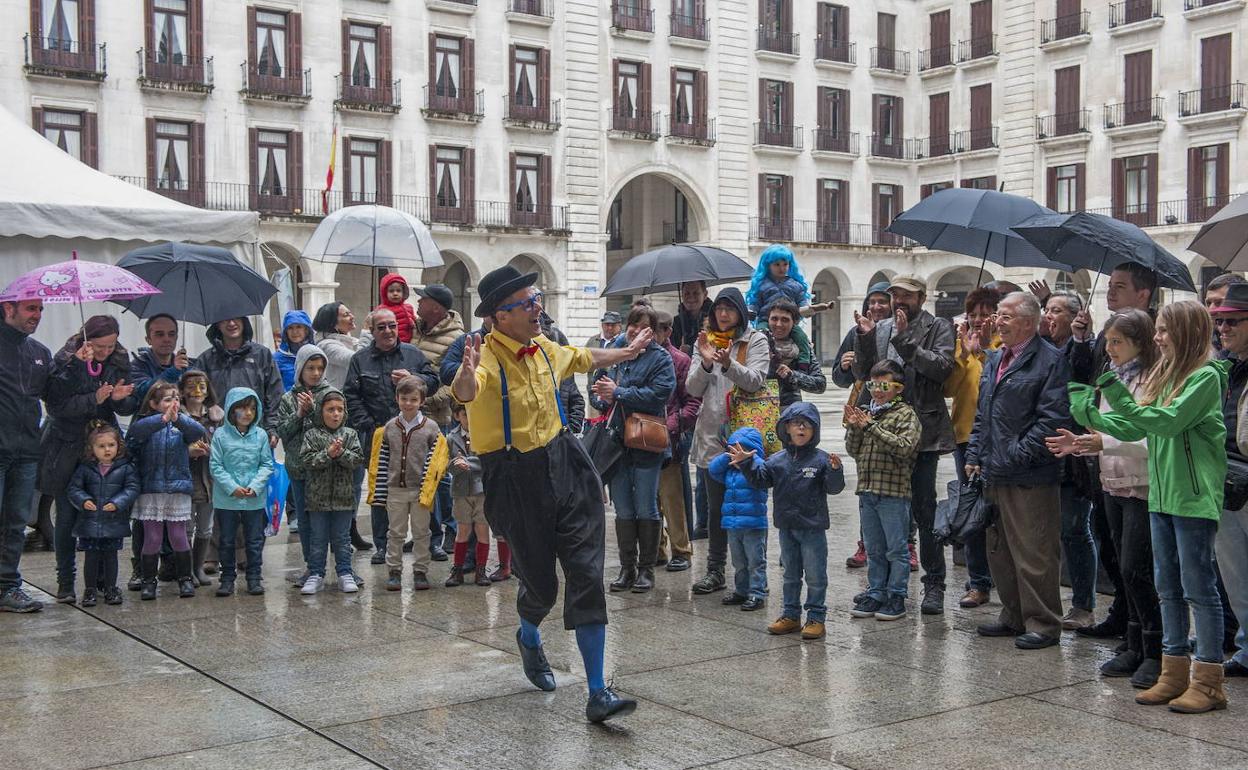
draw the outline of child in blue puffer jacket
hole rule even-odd
[[[729,453],[725,452],[712,460],[708,468],[711,477],[725,486],[722,508],[722,527],[727,533],[729,547],[735,571],[733,592],[723,598],[723,605],[739,605],[742,611],[754,611],[764,607],[767,590],[766,567],[766,549],[768,530],[766,489],[755,489],[733,461]],[[736,430],[730,437],[729,444],[736,452],[764,455],[763,437],[757,429],[748,427]]]

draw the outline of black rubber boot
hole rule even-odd
[[[638,520],[636,524],[638,535],[638,576],[632,587],[632,592],[637,593],[649,592],[654,586],[654,569],[656,564],[658,545],[662,530],[662,522],[655,520]]]
[[[142,575],[141,600],[153,600],[157,598],[157,575],[159,560],[159,555],[155,554],[149,555],[145,554],[140,557]]]
[[[1107,677],[1128,677],[1133,675],[1139,667],[1143,660],[1143,647],[1141,626],[1137,623],[1129,623],[1126,636],[1126,648],[1100,667],[1101,674]]]
[[[195,580],[193,576],[192,555],[190,551],[175,551],[173,557],[179,590],[179,598],[191,598],[195,596]]]
[[[1160,633],[1142,634],[1143,652],[1143,660],[1130,679],[1132,686],[1139,689],[1149,689],[1156,684],[1161,672],[1162,656],[1162,638]]]
[[[360,551],[368,551],[373,549],[373,544],[361,536],[358,530],[357,520],[353,518],[351,522],[350,535],[351,539],[351,543],[354,549]]]
[[[133,557],[130,560],[132,568],[132,573],[127,583],[128,590],[135,591],[139,591],[142,587],[142,572],[139,558]]]
[[[635,582],[637,575],[638,522],[634,520],[617,519],[615,523],[620,559],[620,570],[618,576],[609,586],[610,592],[618,592],[630,590]]]

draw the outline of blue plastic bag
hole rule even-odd
[[[290,480],[284,465],[274,459],[273,464],[273,471],[269,479],[267,489],[266,516],[265,537],[271,537],[279,533],[283,512],[290,486]]]

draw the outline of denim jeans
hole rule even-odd
[[[301,552],[305,564],[309,564],[309,529],[311,525],[307,509],[306,480],[301,479],[297,480],[292,479],[290,485],[290,498],[295,510],[295,520],[299,528]]]
[[[885,496],[867,492],[859,495],[860,521],[868,565],[868,594],[881,603],[891,596],[907,597],[910,570],[907,540],[909,530],[911,501],[904,498]]]
[[[244,510],[220,509],[216,510],[220,528],[219,541],[220,572],[222,581],[235,581],[237,574],[237,565],[235,559],[235,542],[241,522],[243,531],[246,560],[246,575],[248,579],[257,579],[261,577],[262,555],[265,538],[264,533],[266,514],[264,509]]]
[[[72,533],[80,512],[69,501],[67,488],[55,492],[55,503],[54,544],[58,582],[73,583],[76,575],[76,540]]]
[[[21,586],[22,580],[19,569],[19,564],[25,543],[25,527],[30,511],[38,465],[37,461],[17,461],[7,458],[0,458],[0,593]]]
[[[1178,516],[1153,512],[1150,514],[1156,588],[1160,599],[1163,628],[1163,654],[1173,656],[1186,656],[1190,653],[1189,626],[1189,607],[1194,620],[1196,639],[1196,659],[1203,662],[1222,664],[1223,622],[1221,602],[1217,591],[1214,561],[1214,542],[1218,527],[1217,520]]]
[[[389,528],[389,516],[386,507],[374,505],[370,507],[370,513],[373,545],[377,553],[384,553],[387,546],[387,536]]]
[[[1242,665],[1248,666],[1248,507],[1243,510],[1223,512],[1216,538],[1216,553],[1228,599],[1240,623],[1235,642],[1237,649],[1233,658]]]
[[[964,552],[968,577],[964,587],[966,591],[974,590],[990,592],[993,586],[988,560],[985,532],[981,530],[966,537],[964,543]],[[954,453],[955,471],[959,481],[966,481],[965,472],[965,454],[969,442],[956,445]]]
[[[744,597],[765,598],[767,591],[766,558],[767,529],[734,529],[725,531],[735,570],[734,581],[734,589],[737,595]]]
[[[1074,608],[1092,610],[1095,606],[1096,580],[1098,571],[1096,547],[1090,525],[1091,505],[1089,500],[1081,495],[1073,484],[1065,483],[1060,486],[1061,512],[1061,539],[1072,589],[1072,604]]]
[[[827,567],[827,531],[823,529],[792,529],[780,528],[778,532],[784,570],[783,577],[783,617],[800,620],[802,611],[801,596],[802,582],[805,577],[807,599],[804,606],[808,622],[824,622],[826,617]]]
[[[660,521],[660,516],[657,499],[661,468],[658,464],[645,466],[623,461],[609,482],[610,493],[617,519]]]
[[[340,576],[352,573],[350,538],[350,524],[355,512],[348,510],[343,511],[316,511],[307,513],[309,525],[308,535],[302,537],[308,541],[307,552],[307,566],[310,574],[325,577],[327,548],[332,548],[335,561],[336,574]]]
[[[923,571],[922,582],[925,587],[945,589],[946,567],[944,556],[944,547],[937,542],[933,532],[936,504],[936,476],[940,454],[936,452],[918,452],[911,478],[912,496],[909,502],[909,514],[918,532],[920,561]],[[910,530],[911,523],[907,522],[907,536]]]

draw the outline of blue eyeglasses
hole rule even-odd
[[[540,291],[524,299],[496,307],[496,312],[505,312],[520,308],[526,311],[530,311],[536,307],[543,305],[544,296]]]

